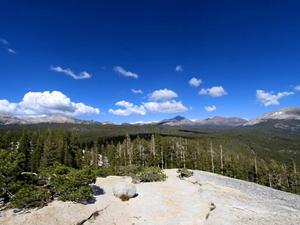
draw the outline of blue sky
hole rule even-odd
[[[300,92],[296,88],[300,83],[300,1],[294,1],[125,1],[35,1],[21,1],[5,0],[0,2],[0,111],[21,115],[35,115],[63,113],[81,118],[115,122],[154,121],[179,115],[189,118],[205,118],[217,115],[253,118],[263,113],[286,107],[299,106]],[[189,85],[189,80],[194,77],[203,81],[197,87]],[[131,89],[142,90],[142,94],[133,93]],[[177,65],[181,65],[181,71],[176,71]],[[81,77],[85,79],[73,79]]]

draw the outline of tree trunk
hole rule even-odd
[[[254,162],[255,176],[255,180],[253,181],[257,183],[258,181],[258,175],[257,162],[257,158],[255,154]]]
[[[221,168],[221,174],[223,174],[224,167],[223,164],[223,149],[221,144],[220,147],[220,154]]]
[[[156,155],[155,142],[155,138],[153,134],[152,133],[151,140],[151,152],[153,155],[154,157]]]
[[[161,168],[164,169],[164,158],[163,153],[163,149],[161,146]]]

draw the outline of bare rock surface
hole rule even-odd
[[[176,169],[164,170],[168,177],[166,181],[162,182],[135,184],[138,195],[136,197],[124,202],[114,196],[113,189],[117,184],[131,182],[131,178],[112,176],[105,178],[98,178],[96,184],[104,190],[103,194],[96,196],[96,201],[94,204],[84,205],[68,202],[54,201],[44,208],[30,210],[30,213],[13,213],[12,209],[0,213],[0,224],[7,225],[17,224],[28,225],[60,225],[76,224],[80,221],[84,220],[98,210],[99,214],[97,217],[86,220],[83,224],[124,225],[202,225],[223,225],[227,224],[244,225],[256,224],[265,225],[274,225],[278,224],[293,225],[300,224],[300,196],[275,190],[255,184],[201,171],[195,171],[192,177],[182,180],[177,177]]]

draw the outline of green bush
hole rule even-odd
[[[179,173],[179,177],[181,178],[185,178],[190,177],[193,175],[193,171],[191,171],[185,168],[181,168],[180,170],[179,168],[177,172]]]
[[[142,170],[142,167],[134,165],[130,165],[128,166],[121,166],[117,168],[116,175],[121,176],[130,176],[134,177],[136,174]]]
[[[64,165],[57,163],[56,163],[52,166],[43,168],[40,170],[40,174],[43,175],[65,175],[70,173],[71,172],[76,171],[76,170],[70,167],[68,167]]]
[[[130,197],[129,197],[126,195],[122,195],[119,197],[121,200],[122,201],[129,201]]]
[[[24,186],[24,182],[23,177],[21,174],[22,170],[21,166],[24,160],[23,154],[19,154],[15,151],[7,150],[0,149],[0,198],[4,200],[5,204],[6,203],[10,200],[11,195],[13,195]]]
[[[94,198],[92,194],[92,188],[89,186],[82,186],[78,188],[71,188],[71,189],[64,192],[59,196],[59,200],[66,201],[71,201],[79,203],[86,203],[92,201]]]
[[[64,201],[73,201],[81,203],[86,202],[93,200],[92,187],[91,189],[90,184],[95,182],[96,178],[96,176],[94,172],[90,169],[88,168],[84,168],[86,169],[78,170],[73,170],[67,174],[61,175],[56,175],[51,177],[51,181],[56,196],[58,196],[58,199]]]
[[[94,171],[95,175],[98,177],[105,177],[109,176],[116,175],[116,173],[115,169],[114,169],[110,167],[102,167],[100,168],[99,168],[95,170]]]
[[[13,208],[20,208],[20,209],[24,208],[41,207],[45,205],[46,205],[50,198],[50,194],[48,190],[41,189],[37,189],[33,186],[28,186],[20,189],[13,197],[10,202],[9,206]]]
[[[154,182],[163,181],[167,178],[166,176],[160,168],[156,167],[146,167],[141,170],[143,171],[138,172],[135,177],[135,179],[141,182]]]
[[[90,184],[95,182],[96,176],[94,172],[89,168],[78,170],[59,164],[55,164],[55,165],[41,170],[37,176],[26,174],[25,175],[17,174],[19,181],[12,179],[8,181],[4,176],[0,176],[0,187],[4,190],[0,197],[4,198],[6,202],[10,201],[9,206],[22,209],[22,208],[41,207],[47,204],[54,197],[58,197],[59,200],[66,201],[72,201],[82,203],[86,203],[93,200],[92,188],[91,188]],[[14,196],[10,199],[6,197],[7,193],[8,192]]]

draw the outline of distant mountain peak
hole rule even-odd
[[[19,118],[17,117],[4,112],[0,112],[0,125],[15,124],[24,124],[27,122],[21,118]]]
[[[266,121],[275,120],[300,120],[300,107],[292,107],[290,108],[282,109],[267,113],[253,120],[250,120],[248,123],[244,124],[250,126],[253,125],[258,124]]]
[[[202,125],[203,126],[209,126],[226,127],[233,127],[240,126],[244,125],[247,121],[247,120],[237,117],[228,117],[214,116],[216,117],[208,118],[203,120],[197,121],[198,126]]]
[[[231,127],[240,126],[246,123],[248,121],[247,120],[236,117],[225,117],[217,116],[210,118],[205,118],[207,119],[193,121],[181,116],[177,116],[170,119],[165,119],[158,123],[158,124],[163,125],[178,126],[182,126],[201,127],[205,127],[209,126],[218,127]]]
[[[20,117],[11,115],[6,113],[0,112],[0,124],[4,125],[15,124],[31,124],[50,123],[60,123],[79,124],[88,124],[97,123],[94,121],[90,121],[80,120],[70,116],[59,114],[46,115],[36,116],[24,116]]]
[[[157,124],[164,125],[176,126],[179,125],[185,125],[191,123],[192,123],[192,121],[184,117],[180,116],[175,116],[175,117],[168,119],[163,120]]]

